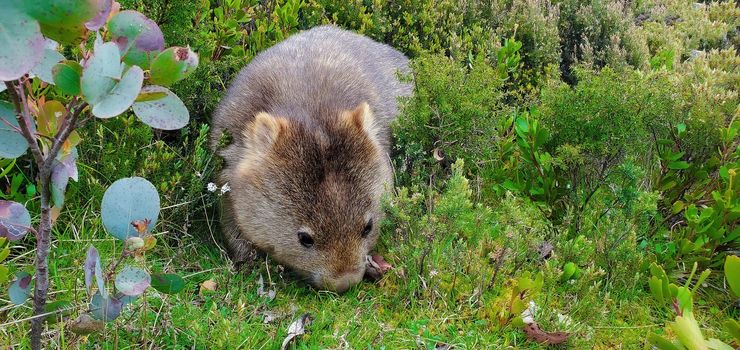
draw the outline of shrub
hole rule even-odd
[[[69,314],[71,302],[61,300],[47,304],[52,227],[65,201],[65,192],[70,179],[78,180],[77,145],[82,141],[77,129],[93,118],[108,119],[121,114],[130,108],[141,121],[157,129],[172,130],[188,125],[189,113],[182,101],[166,87],[188,76],[198,65],[198,56],[188,48],[178,47],[164,48],[164,39],[159,28],[154,22],[136,11],[121,11],[109,2],[31,3],[1,3],[2,11],[1,31],[14,34],[0,37],[0,45],[10,50],[0,61],[0,79],[4,80],[12,104],[0,101],[0,134],[0,157],[17,158],[30,149],[36,169],[40,200],[40,220],[35,230],[32,226],[30,214],[22,204],[11,201],[0,200],[0,234],[4,240],[18,241],[29,231],[36,236],[35,277],[24,271],[17,272],[9,291],[11,302],[22,305],[33,291],[34,306],[30,339],[32,348],[41,349],[42,324]],[[93,275],[99,290],[92,298],[89,314],[83,314],[69,325],[73,330],[84,334],[101,329],[101,322],[117,318],[121,308],[143,292],[151,283],[161,292],[173,292],[185,283],[175,275],[151,275],[138,267],[126,266],[118,270],[121,261],[152,248],[156,241],[149,233],[156,223],[160,208],[158,191],[144,178],[133,177],[116,181],[103,197],[102,222],[111,234],[126,243],[121,258],[111,265],[105,276],[97,249],[90,247],[84,269],[86,285],[90,293]],[[74,60],[66,60],[50,38],[69,46],[84,59],[81,64]],[[111,282],[114,274],[117,293],[108,295],[105,283]],[[95,37],[89,45],[79,44],[93,33]],[[147,86],[142,87],[145,77],[142,67],[147,68]]]
[[[426,55],[413,62],[415,90],[415,96],[407,102],[395,128],[394,164],[402,176],[400,183],[405,184],[429,181],[428,176],[435,176],[436,163],[449,164],[449,159],[465,158],[470,160],[468,168],[475,169],[480,176],[496,171],[493,161],[495,149],[491,147],[501,127],[507,128],[507,109],[503,104],[502,81],[494,69],[480,59],[475,62],[469,71],[465,66],[441,55]]]

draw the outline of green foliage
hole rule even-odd
[[[423,56],[414,62],[414,70],[415,96],[409,100],[395,128],[394,162],[400,174],[407,174],[401,179],[402,183],[428,182],[427,178],[439,170],[435,163],[449,164],[450,160],[460,158],[471,159],[468,167],[476,170],[480,175],[497,171],[493,162],[495,149],[491,147],[491,142],[506,118],[507,109],[502,102],[502,82],[495,70],[481,60],[476,60],[470,70],[460,64],[440,55]]]
[[[134,112],[82,127],[63,148],[53,188],[58,206],[65,203],[55,227],[50,269],[56,312],[62,316],[67,300],[79,301],[79,266],[91,240],[100,250],[90,276],[88,298],[63,328],[84,334],[109,329],[116,334],[75,338],[73,346],[90,347],[253,347],[279,345],[295,312],[311,311],[316,318],[296,347],[435,347],[444,345],[532,348],[520,327],[499,320],[522,318],[520,312],[511,312],[513,290],[522,278],[542,282],[538,292],[515,297],[517,311],[535,302],[541,328],[570,331],[572,348],[644,348],[646,344],[644,325],[666,322],[665,329],[654,328],[646,341],[660,348],[721,347],[718,339],[737,348],[737,312],[732,307],[732,269],[726,269],[726,285],[716,272],[701,282],[684,265],[718,272],[737,250],[737,110],[740,81],[736,1],[695,3],[675,0],[623,1],[446,1],[210,0],[183,2],[167,0],[122,0],[122,9],[135,9],[162,26],[159,36],[143,16],[128,14],[129,21],[143,25],[130,32],[101,26],[101,42],[126,38],[129,44],[151,37],[201,54],[195,70],[166,55],[153,64],[165,45],[139,50],[135,45],[118,55],[145,72],[142,86],[130,104]],[[234,270],[218,249],[217,194],[203,191],[219,164],[208,148],[209,117],[232,78],[255,55],[295,32],[330,22],[398,48],[412,58],[417,95],[405,102],[394,130],[393,162],[399,187],[389,199],[378,250],[395,267],[376,285],[364,284],[342,296],[315,293],[268,261],[245,270]],[[32,72],[25,84],[42,151],[49,150],[63,118],[56,118],[81,91],[82,59],[95,52],[93,31],[82,48],[68,43],[83,38],[40,16],[38,36],[15,22],[39,15],[0,11],[10,35],[0,41],[25,59],[0,64],[0,73]],[[146,177],[156,189],[163,208],[155,233],[120,240],[105,240],[98,205],[115,178]],[[0,159],[0,199],[26,204],[29,213],[39,213],[38,170],[29,154],[16,159]],[[107,276],[123,251],[127,261],[150,274],[152,288],[135,300],[113,289],[116,271]],[[34,258],[23,252],[34,240],[16,240],[5,261],[10,279]],[[10,347],[27,347],[27,322],[3,328]],[[70,335],[50,325],[48,347],[70,347]],[[278,294],[267,302],[257,292],[260,273]],[[112,70],[113,82],[103,79],[108,97],[130,69]],[[2,122],[0,144],[26,140]],[[66,185],[73,172],[66,167],[76,149],[80,185]],[[9,322],[29,317],[26,307],[7,310]],[[43,35],[63,38],[61,48],[43,47]],[[216,280],[217,290],[197,293],[197,282]],[[89,12],[70,19],[80,31]],[[653,274],[648,267],[653,261],[665,267]],[[189,272],[183,280],[170,273],[173,269]],[[690,311],[674,315],[673,303]],[[188,79],[159,76],[174,71]],[[162,298],[160,293],[179,291],[181,295]],[[11,111],[4,120],[17,121]]]
[[[651,276],[649,284],[652,295],[660,304],[670,304],[676,315],[675,321],[666,324],[673,332],[677,339],[672,342],[660,335],[653,333],[648,334],[648,341],[654,346],[662,350],[681,349],[697,350],[702,349],[732,349],[731,346],[717,339],[705,339],[698,323],[694,316],[693,303],[698,289],[710,274],[710,270],[705,270],[698,278],[693,288],[689,288],[697,269],[697,263],[694,263],[693,268],[683,287],[670,283],[664,270],[658,265],[654,263],[650,265]],[[729,329],[735,320],[728,320]]]

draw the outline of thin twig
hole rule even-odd
[[[22,134],[28,143],[35,161],[39,167],[44,164],[44,159],[43,154],[40,149],[37,142],[29,128],[31,118],[28,114],[26,97],[22,85],[15,86],[12,81],[6,81],[5,83],[11,99],[15,106],[17,114],[16,115]]]

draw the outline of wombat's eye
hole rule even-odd
[[[373,223],[372,219],[370,219],[365,226],[362,232],[362,237],[364,238],[368,236],[372,230],[373,224]]]
[[[309,248],[313,246],[314,242],[313,238],[307,233],[302,231],[301,230],[298,234],[299,241],[304,247]]]

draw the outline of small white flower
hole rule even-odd
[[[438,273],[438,271],[436,270],[432,270],[429,272],[429,276],[432,277],[436,276]]]
[[[212,182],[211,182],[207,184],[207,190],[210,192],[215,192],[218,188],[216,184]]]
[[[222,195],[230,191],[231,189],[228,183],[225,183],[221,188],[220,190]]]

